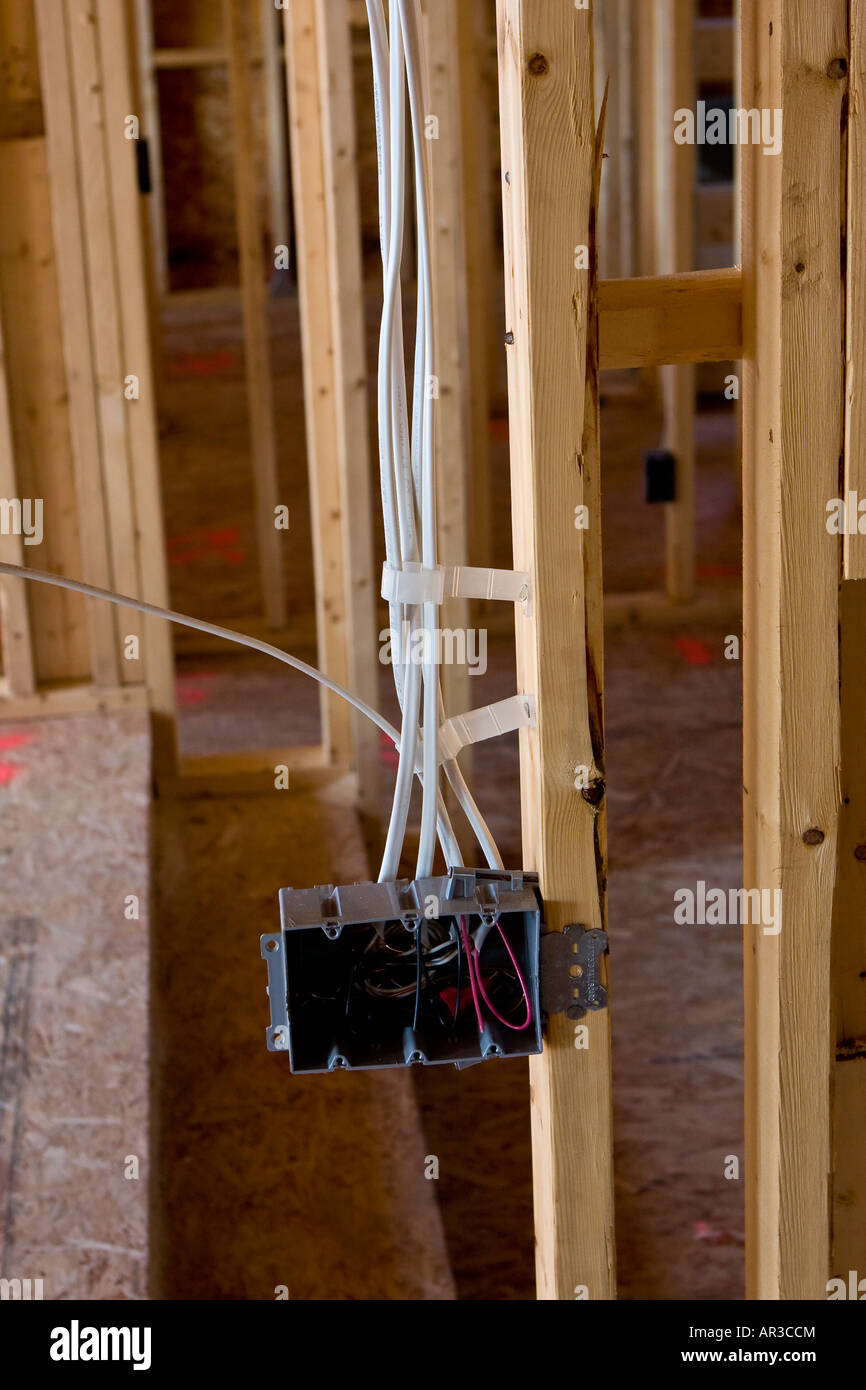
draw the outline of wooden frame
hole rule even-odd
[[[605,801],[598,371],[609,368],[692,370],[695,363],[743,359],[745,887],[782,892],[782,932],[745,928],[748,1297],[825,1298],[827,1280],[863,1267],[866,1227],[862,901],[866,860],[866,769],[861,734],[866,548],[862,535],[827,530],[827,504],[843,489],[866,497],[866,261],[865,0],[742,0],[741,104],[783,111],[785,140],[776,158],[746,146],[742,159],[743,267],[686,271],[691,173],[671,199],[682,221],[669,243],[655,224],[646,275],[599,281],[595,240],[601,153],[596,123],[592,12],[565,0],[497,0],[515,567],[532,574],[533,610],[517,622],[517,688],[535,699],[537,727],[520,732],[524,867],[538,869],[552,930],[573,922],[605,928]],[[113,0],[34,0],[38,30],[29,85],[5,107],[0,157],[0,493],[42,490],[68,521],[44,564],[164,604],[166,584],[141,203],[124,118],[135,106],[130,32]],[[295,0],[283,20],[297,212],[310,473],[315,512],[317,616],[323,664],[374,703],[377,672],[359,226],[347,0]],[[174,763],[173,657],[166,627],[124,619],[96,604],[2,580],[3,717],[27,718],[97,709],[152,708],[161,731],[160,784],[169,794],[235,794],[263,787],[280,761],[306,786],[337,780],[352,766],[374,785],[377,742],[329,702],[322,745]],[[575,1047],[574,1025],[554,1017],[543,1054],[531,1061],[533,1153],[540,1297],[615,1297],[609,1015],[586,1018],[588,1047]],[[443,495],[461,523],[443,537],[443,559],[459,562],[470,547],[468,498],[485,468],[467,386],[486,377],[486,296],[467,293],[480,248],[470,229],[469,79],[448,59],[469,21],[453,0],[428,0],[435,19],[430,102],[448,112],[435,161],[441,383],[460,403],[440,437]],[[244,310],[265,482],[259,526],[276,498],[266,313],[251,184],[240,170]],[[646,7],[630,52],[655,44],[688,87],[689,0],[664,0],[649,35]],[[248,141],[250,55],[239,0],[224,0],[236,132]],[[659,596],[607,605],[612,621],[665,621],[672,608]],[[628,56],[623,3],[605,29],[607,47]],[[17,563],[31,558],[20,536],[0,535],[0,554]],[[716,71],[707,32],[697,26],[697,72]],[[142,663],[131,672],[123,651],[128,635],[142,637]],[[23,22],[16,7],[0,2],[0,37]],[[681,536],[678,598],[688,592],[688,541]],[[638,129],[658,94],[637,91]],[[138,376],[139,399],[126,400],[123,381]],[[182,61],[214,62],[211,49]]]
[[[570,922],[597,928],[607,924],[603,884],[605,850],[601,550],[594,225],[595,143],[591,12],[548,0],[498,0],[498,14],[507,323],[513,343],[508,352],[514,564],[533,576],[533,617],[517,621],[517,690],[535,695],[538,729],[520,732],[524,867],[538,870],[550,929],[561,930]],[[588,1048],[575,1047],[575,1027],[562,1015],[553,1016],[543,1054],[530,1060],[538,1287],[540,1298],[609,1298],[615,1296],[610,1040],[608,1012],[587,1016]],[[589,246],[591,269],[578,269],[575,247]],[[581,506],[589,508],[589,530],[577,529],[575,519]],[[576,771],[589,769],[588,796],[578,789]]]
[[[24,138],[0,143],[5,226],[12,206],[18,222],[9,226],[38,278],[27,284],[26,263],[4,282],[3,333],[16,364],[16,380],[6,375],[1,424],[9,425],[6,483],[45,496],[46,530],[40,565],[164,604],[166,588],[142,233],[134,148],[125,131],[126,116],[134,107],[131,62],[117,5],[67,0],[59,7],[36,0],[34,32],[28,40],[39,120]],[[174,765],[173,676],[169,633],[163,628],[66,594],[61,605],[33,592],[23,605],[15,581],[3,581],[6,608],[13,599],[11,657],[7,647],[3,714],[13,717],[140,702],[148,688],[158,730],[157,763],[165,769]],[[48,388],[28,400],[25,376],[38,365],[26,357],[36,351]],[[132,654],[130,637],[140,642],[138,656]],[[29,562],[33,553],[22,549],[18,559]],[[32,639],[27,657],[27,615]]]
[[[858,867],[850,836],[862,814],[862,756],[850,734],[863,686],[849,677],[863,668],[851,645],[862,600],[846,586],[841,609],[842,536],[827,533],[827,503],[839,493],[841,457],[852,477],[852,415],[846,427],[843,361],[845,277],[837,236],[846,219],[847,196],[863,196],[855,180],[847,187],[843,118],[848,99],[848,4],[838,0],[816,7],[803,0],[742,0],[743,105],[783,111],[782,155],[769,159],[747,146],[743,163],[744,360],[744,692],[745,884],[782,892],[782,930],[777,936],[746,928],[747,1294],[754,1298],[826,1298],[828,1277],[841,1272],[832,1264],[831,1231],[846,1260],[864,1257],[862,1200],[830,1206],[853,1159],[835,1176],[831,1146],[831,1098],[835,1071],[848,1112],[837,1112],[837,1139],[846,1132],[862,1137],[864,1071],[855,1077],[846,1059],[835,1064],[833,1009],[845,1031],[857,1021],[851,1010],[851,950]],[[839,623],[846,656],[841,669],[848,739],[841,743]],[[852,267],[850,310],[857,301],[862,262]],[[862,319],[849,319],[849,328],[862,339]],[[851,1243],[852,1218],[859,1226],[860,1238]],[[843,793],[850,803],[840,828]]]

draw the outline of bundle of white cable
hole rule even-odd
[[[379,357],[378,416],[381,488],[387,564],[397,570],[409,564],[433,571],[436,566],[436,511],[433,394],[427,387],[434,374],[434,339],[427,142],[424,137],[425,104],[420,0],[392,0],[388,32],[381,0],[366,0],[371,36],[379,166],[379,201],[384,293]],[[416,877],[432,874],[437,824],[447,863],[459,864],[462,858],[440,796],[438,730],[443,708],[436,656],[437,606],[431,602],[412,608],[392,602],[390,609],[391,633],[409,634],[408,653],[416,652],[415,634],[421,633],[423,661],[422,813]],[[401,663],[402,643],[392,653],[396,689],[402,712],[400,759],[380,881],[395,879],[405,836],[420,731],[418,724],[422,693],[417,662]],[[418,273],[411,439],[408,431],[400,274],[403,254],[406,165],[406,87],[413,143]],[[491,866],[501,867],[502,860],[455,760],[445,764],[446,775]]]
[[[382,501],[387,563],[396,570],[410,564],[430,571],[436,568],[436,523],[433,398],[426,388],[434,373],[434,353],[427,148],[424,137],[423,62],[420,0],[392,0],[390,36],[385,21],[381,0],[366,0],[371,32],[379,161],[380,217],[384,280],[384,297],[379,359],[378,415]],[[422,816],[416,877],[432,874],[437,831],[447,865],[458,867],[464,862],[440,790],[438,729],[445,716],[436,660],[437,605],[430,603],[412,607],[391,603],[390,628],[402,636],[404,620],[409,626],[408,661],[404,666],[394,653],[394,677],[403,722],[399,732],[373,708],[315,668],[260,640],[127,596],[58,575],[0,561],[0,573],[67,589],[214,635],[267,654],[310,677],[350,703],[393,739],[400,752],[398,770],[379,882],[394,880],[399,868],[415,774],[422,778]],[[406,91],[408,87],[413,144],[418,260],[418,282],[411,439],[407,411],[400,272],[403,250],[406,164]],[[502,868],[502,860],[455,759],[444,762],[444,772],[490,866]],[[424,660],[419,678],[412,637],[422,631]],[[419,759],[422,683],[423,676],[423,740]]]

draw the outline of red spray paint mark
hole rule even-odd
[[[8,785],[18,776],[22,774],[25,770],[23,765],[0,762],[0,786]]]
[[[188,708],[200,705],[206,702],[212,696],[212,687],[213,675],[206,673],[181,676],[176,679],[176,694],[178,706],[182,708]]]
[[[218,558],[222,563],[237,566],[245,564],[248,557],[239,543],[239,526],[231,526],[198,530],[169,538],[167,542],[168,565],[177,567],[187,565],[202,559]]]
[[[17,733],[6,735],[0,735],[0,751],[5,751],[26,745],[32,741],[32,735],[27,733]]]
[[[177,358],[167,364],[168,376],[177,378],[188,377],[230,376],[240,371],[241,363],[239,354],[228,350],[222,349],[209,354],[187,354]]]
[[[674,643],[675,648],[688,664],[696,666],[710,665],[712,658],[710,650],[706,643],[697,639],[686,637],[678,637]]]

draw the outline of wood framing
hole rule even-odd
[[[839,609],[842,540],[827,530],[827,501],[838,495],[843,444],[843,277],[839,247],[845,220],[844,104],[847,96],[848,0],[742,0],[742,99],[744,106],[783,112],[782,154],[767,157],[757,144],[743,148],[744,390],[744,886],[781,892],[782,930],[773,936],[758,926],[745,927],[746,1047],[747,1298],[823,1299],[830,1271],[830,1104],[833,1045],[831,1014],[831,924],[840,802]]]
[[[498,12],[507,329],[512,339],[508,357],[514,564],[533,575],[533,617],[517,619],[517,687],[537,700],[537,729],[520,733],[524,865],[539,870],[549,926],[556,931],[571,923],[604,925],[604,766],[602,732],[602,601],[600,492],[594,338],[594,270],[578,269],[577,247],[588,246],[595,265],[593,197],[595,136],[591,13],[566,0],[498,0]],[[576,1047],[575,1026],[562,1015],[553,1017],[543,1052],[530,1063],[538,1287],[540,1298],[609,1298],[615,1295],[609,1018],[606,1011],[587,1016],[588,1048]],[[587,507],[589,530],[581,529],[582,507]]]
[[[657,273],[670,274],[694,270],[696,155],[695,145],[674,143],[674,111],[694,108],[696,95],[693,53],[695,16],[695,0],[660,0],[652,7],[657,16],[657,39],[654,57],[657,82],[657,160],[658,194],[656,206],[659,259]],[[695,373],[692,363],[665,367],[661,374],[663,415],[663,446],[671,450],[676,460],[676,500],[666,505],[666,587],[669,598],[681,601],[692,598],[695,580],[695,462],[694,445]]]
[[[274,419],[266,274],[261,252],[261,231],[258,218],[258,193],[254,153],[250,80],[249,14],[242,0],[223,0],[224,34],[229,57],[236,210],[244,331],[244,346],[251,457],[256,506],[256,525],[265,615],[271,627],[278,628],[286,624],[287,606],[282,558],[282,532],[275,528],[276,507],[280,504]]]
[[[162,149],[158,78],[153,41],[153,20],[151,0],[134,0],[134,6],[141,114],[142,135],[147,141],[151,189],[148,198],[150,245],[156,289],[160,295],[168,293],[170,287],[169,278],[164,184],[162,166]]]
[[[742,275],[738,268],[599,282],[599,349],[601,370],[662,364],[709,362],[736,360],[742,353]]]
[[[298,252],[308,460],[310,482],[319,662],[329,675],[375,703],[378,647],[376,640],[368,436],[358,198],[354,161],[355,142],[348,16],[343,0],[296,0],[284,14],[292,168]],[[323,694],[323,742],[332,760],[353,765],[357,739],[372,776],[370,732],[357,725],[344,702]]]
[[[127,121],[134,110],[132,57],[123,10],[106,0],[66,0],[60,7],[36,0],[37,43],[45,121],[45,156],[50,185],[46,223],[57,264],[58,335],[68,400],[68,440],[75,481],[75,525],[63,524],[79,547],[66,567],[41,556],[43,566],[165,606],[167,592],[141,202],[138,190],[134,138]],[[90,677],[99,688],[147,684],[157,723],[156,767],[166,774],[174,763],[174,681],[170,630],[163,624],[70,596],[87,614],[90,648],[88,667],[43,672],[43,684],[33,695],[48,695],[45,678]],[[45,505],[57,526],[58,493],[52,484]],[[26,710],[26,701],[12,700],[3,706],[10,718]],[[84,684],[79,697],[91,706],[103,697]],[[140,642],[139,657],[130,654],[129,638]]]
[[[35,691],[34,656],[30,622],[29,601],[25,582],[4,576],[0,586],[0,630],[2,634],[2,669],[11,695],[28,697]],[[15,471],[14,446],[6,372],[5,350],[0,320],[0,496],[7,501],[22,498]],[[24,538],[4,527],[0,534],[0,557],[7,563],[24,565]]]
[[[850,523],[843,540],[844,561],[840,603],[841,793],[838,864],[833,926],[833,1035],[832,1140],[833,1184],[831,1276],[848,1280],[848,1271],[866,1269],[866,991],[862,902],[866,877],[866,745],[863,738],[864,670],[864,633],[866,629],[866,538],[858,531],[849,535]],[[853,0],[850,9],[850,87],[848,101],[848,165],[846,259],[846,348],[844,493],[848,518],[854,514],[850,497],[866,498],[866,123],[866,4]]]
[[[472,520],[467,538],[469,563],[479,566],[492,566],[492,488],[489,436],[490,426],[493,325],[498,322],[493,296],[495,254],[494,211],[497,207],[490,159],[491,99],[486,64],[488,38],[494,37],[493,8],[484,0],[457,3],[457,26],[455,58],[460,90],[460,120],[463,134],[461,156],[468,359],[469,431],[468,503]],[[502,351],[497,337],[496,352]]]

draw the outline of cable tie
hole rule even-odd
[[[448,719],[439,727],[439,762],[454,760],[463,747],[523,728],[534,728],[536,724],[534,698],[526,694],[513,696],[503,700]]]
[[[381,594],[386,601],[412,605],[428,603],[440,604],[447,598],[488,599],[522,603],[528,616],[531,593],[530,575],[522,571],[462,566],[438,566],[434,569],[424,569],[416,562],[407,562],[401,570],[384,564]]]

